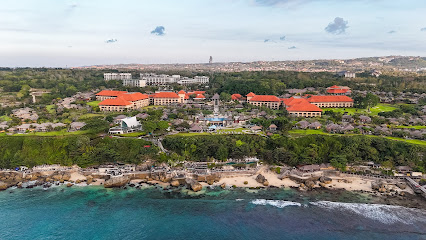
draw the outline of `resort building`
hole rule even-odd
[[[120,94],[115,98],[110,98],[106,99],[99,103],[100,110],[103,111],[111,111],[122,112],[130,110],[139,109],[149,105],[149,96],[141,93],[126,93],[128,92]]]
[[[140,122],[138,121],[137,121],[136,117],[127,117],[123,119],[122,118],[120,125],[116,127],[114,127],[109,130],[109,134],[121,134],[133,132],[140,131],[142,130],[142,126]]]
[[[294,97],[293,97],[286,99],[282,99],[283,104],[289,114],[293,116],[300,117],[321,117],[322,111],[320,108],[315,105],[310,103],[307,99],[299,97],[300,98]]]
[[[247,102],[251,104],[258,107],[262,106],[269,107],[267,108],[278,110],[280,106],[281,101],[278,97],[271,95],[255,95],[254,93],[250,93],[247,95]]]
[[[307,99],[310,103],[311,103],[321,108],[337,108],[342,107],[346,108],[347,107],[353,107],[354,101],[353,99],[347,96],[313,96]]]
[[[132,77],[131,73],[104,73],[104,79],[105,81],[114,80],[121,80],[132,79]]]
[[[173,92],[159,92],[149,96],[150,103],[154,105],[169,105],[174,104],[183,103],[182,98],[182,96],[183,94],[178,95],[177,93]],[[185,97],[186,96],[183,96],[183,100]]]
[[[118,97],[120,95],[128,93],[125,91],[118,91],[104,90],[96,94],[96,100],[98,101],[102,101],[108,99],[114,99]]]
[[[347,95],[351,94],[351,89],[349,87],[345,86],[339,86],[335,85],[328,88],[327,89],[327,93],[335,95]]]

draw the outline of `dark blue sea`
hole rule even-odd
[[[32,240],[37,239],[194,239],[206,240],[211,239],[317,239],[360,239],[364,240],[373,239],[387,240],[392,239],[426,239],[426,210],[385,205],[368,204],[368,199],[348,193],[337,196],[302,196],[297,191],[280,189],[266,190],[205,190],[194,195],[184,191],[166,191],[154,188],[140,189],[105,189],[101,187],[76,187],[68,188],[61,186],[45,190],[41,188],[27,189],[14,189],[0,192],[0,239]]]

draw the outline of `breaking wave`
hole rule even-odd
[[[303,205],[300,203],[288,201],[280,200],[272,200],[260,199],[256,199],[252,201],[251,202],[251,203],[257,205],[261,205],[265,206],[268,205],[280,208],[283,208],[289,206],[297,206],[299,207]]]
[[[316,202],[310,202],[310,204],[325,209],[334,211],[339,210],[349,212],[360,215],[373,220],[386,224],[402,223],[407,224],[419,223],[420,222],[426,224],[426,212],[420,209],[408,208],[400,206],[387,205],[375,204],[353,203],[347,203],[324,201],[320,201]]]

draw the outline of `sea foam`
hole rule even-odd
[[[289,206],[296,206],[300,207],[302,204],[300,203],[288,201],[280,200],[274,200],[258,199],[254,199],[256,200],[252,200],[251,203],[257,205],[261,205],[265,206],[268,205],[280,208],[283,208]]]
[[[310,204],[315,206],[333,211],[339,210],[353,213],[386,224],[402,223],[407,224],[417,223],[421,222],[426,223],[426,212],[420,209],[408,208],[399,206],[376,204],[352,203],[347,203],[324,201],[319,201],[317,202],[310,202]]]

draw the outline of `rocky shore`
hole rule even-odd
[[[294,176],[282,176],[269,171],[260,172],[254,175],[234,176],[220,176],[219,174],[207,175],[194,175],[183,177],[174,177],[170,174],[164,172],[129,174],[112,177],[108,175],[104,175],[88,173],[75,169],[68,171],[52,171],[27,173],[19,172],[0,172],[0,190],[5,190],[11,187],[24,188],[32,188],[38,186],[45,188],[49,188],[53,185],[59,185],[63,184],[69,187],[77,184],[82,186],[87,185],[102,185],[106,188],[123,188],[132,187],[139,188],[143,185],[147,185],[158,186],[164,189],[187,189],[197,193],[204,188],[215,188],[230,189],[241,188],[262,189],[291,188],[300,191],[301,194],[312,195],[323,193],[330,193],[338,191],[348,191],[364,195],[374,203],[397,205],[426,209],[426,203],[425,199],[414,194],[408,186],[404,182],[394,183],[383,181],[377,181],[353,178],[335,178],[323,176],[318,177],[302,178]]]

